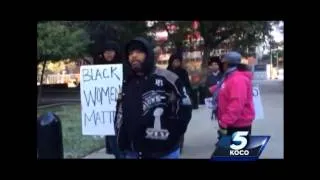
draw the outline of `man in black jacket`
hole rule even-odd
[[[126,158],[179,158],[180,152],[179,146],[181,137],[184,135],[191,117],[192,108],[190,99],[183,84],[175,74],[167,70],[156,68],[153,49],[150,43],[145,38],[136,38],[127,44],[125,51],[127,62],[131,72],[124,82],[121,97],[121,102],[117,111],[116,120],[116,131],[118,135],[118,140],[119,148],[126,152]]]

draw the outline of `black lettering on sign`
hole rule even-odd
[[[102,86],[100,96],[100,103],[102,106],[102,103],[103,101],[102,102],[103,96],[108,97],[109,95],[109,88],[103,88]],[[110,99],[109,101],[109,105],[111,103]]]
[[[97,124],[95,116],[95,112],[94,109],[91,113],[90,117],[86,114],[88,113],[84,113],[84,126],[87,126],[87,122],[92,122],[93,121],[96,126]]]
[[[96,104],[96,96],[94,93],[93,95],[90,89],[89,92],[89,93],[84,90],[83,92],[85,97],[87,107],[89,107],[91,101],[94,107]]]
[[[97,69],[95,75],[95,79],[93,80],[97,80],[99,77],[99,79],[103,79],[103,77],[99,69]]]
[[[111,77],[112,79],[114,75],[118,80],[120,80],[120,78],[115,72],[117,69],[117,67],[111,67]]]
[[[99,92],[98,93],[100,96],[99,101],[102,106],[103,98],[103,97],[107,98],[108,103],[111,104],[112,101],[116,101],[117,96],[119,91],[120,90],[115,87],[107,87],[105,88],[101,87]]]
[[[113,111],[109,113],[109,122],[110,124],[114,122],[115,118],[115,111]]]
[[[253,89],[253,96],[255,97],[259,96],[259,92],[258,89]]]
[[[92,72],[92,68],[91,70],[91,74],[89,70],[90,69],[82,69],[82,78],[84,82],[87,82],[92,80],[92,74],[91,76]]]
[[[116,101],[117,97],[116,97],[118,94],[117,88],[115,87],[111,87],[109,99],[109,103],[112,101]]]
[[[87,82],[92,81],[99,80],[103,79],[116,78],[119,80],[120,80],[120,78],[116,71],[117,69],[117,67],[109,67],[111,68],[106,68],[102,70],[100,69],[82,69],[82,76],[83,82]]]
[[[96,112],[95,115],[95,120],[94,118],[95,126],[97,126],[97,122],[101,121],[100,122],[101,123],[102,123],[101,120],[100,113],[101,112]]]
[[[97,111],[93,110],[89,115],[86,113],[84,113],[84,126],[88,126],[90,123],[95,126],[98,126],[99,124],[103,124],[107,123],[112,124],[114,121],[115,115],[115,111]],[[109,121],[106,120],[110,119],[109,120]]]
[[[107,114],[110,114],[110,111],[102,111],[103,115],[103,123],[105,123],[107,119],[107,116],[106,118]]]
[[[116,87],[110,86],[112,87],[93,87],[95,88],[87,91],[83,91],[87,107],[91,106],[90,105],[90,101],[94,107],[98,104],[103,105],[103,102],[106,100],[110,105],[112,101],[116,102],[117,98],[118,95],[121,89],[121,86]]]
[[[103,77],[105,78],[109,78],[108,73],[108,69],[104,69],[103,72]]]

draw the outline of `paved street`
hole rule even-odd
[[[270,140],[262,154],[261,158],[284,158],[284,114],[283,116],[284,111],[283,106],[284,108],[283,97],[283,81],[266,81],[265,83],[261,84],[260,88],[262,92],[262,98],[261,96],[263,102],[265,119],[255,122],[253,128],[253,134],[258,135],[269,135],[271,136]]]
[[[284,139],[283,104],[283,82],[279,81],[264,81],[260,86],[261,93],[264,109],[265,119],[261,120],[256,120],[253,125],[253,135],[270,135],[271,138],[260,158],[283,158]],[[208,159],[211,155],[214,149],[214,145],[217,141],[216,131],[218,126],[216,121],[210,121],[210,110],[203,106],[198,109],[193,111],[193,116],[188,128],[185,138],[185,144],[184,151],[181,158],[200,159],[198,158]],[[104,153],[104,149],[99,151],[88,156],[85,158],[91,158],[108,159],[113,157]]]

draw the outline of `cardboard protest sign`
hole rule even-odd
[[[254,86],[253,89],[253,100],[255,112],[255,119],[264,119],[264,113],[263,106],[261,100],[260,91],[258,86]],[[205,99],[205,104],[207,108],[212,109],[212,97],[208,98]]]
[[[205,104],[207,108],[212,109],[213,108],[212,101],[213,98],[211,97],[207,98],[205,98]]]
[[[121,64],[114,64],[110,65],[91,65],[81,66],[80,71],[81,112],[82,116],[82,135],[114,135],[114,120],[116,108],[116,101],[121,90],[122,83],[123,77],[123,68]]]
[[[262,103],[260,93],[259,87],[258,86],[254,86],[253,89],[253,98],[255,113],[255,119],[264,119],[264,112]]]

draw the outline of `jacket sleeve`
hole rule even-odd
[[[116,110],[114,120],[114,126],[116,135],[116,137],[118,132],[120,128],[120,127],[122,124],[122,93],[119,93],[116,105]]]
[[[190,98],[187,92],[186,86],[184,85],[180,79],[179,79],[175,82],[177,89],[177,93],[179,98],[178,99],[177,98],[179,107],[178,108],[178,114],[179,120],[181,124],[178,126],[180,127],[179,130],[181,134],[184,134],[191,119],[192,113],[192,106]]]
[[[115,134],[117,141],[117,145],[119,149],[119,150],[123,151],[129,148],[127,146],[129,141],[129,139],[128,141],[126,134],[125,136],[126,130],[123,121],[123,101],[122,99],[118,99],[117,101],[116,110],[115,121],[114,125],[115,129]]]
[[[222,115],[220,121],[220,126],[224,128],[228,128],[231,125],[238,119],[240,115],[243,110],[247,94],[247,88],[244,80],[238,79],[239,80],[235,80],[231,81],[229,86],[228,87],[228,96],[229,101],[226,106],[226,110]]]
[[[188,73],[187,71],[183,71],[185,72],[184,75],[185,83],[187,84],[185,84],[187,91],[189,94],[190,95],[192,89],[191,86],[189,78]]]

